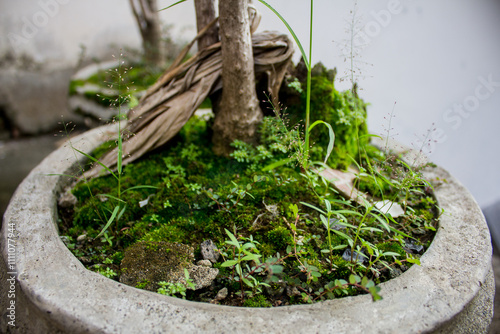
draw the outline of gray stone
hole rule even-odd
[[[105,107],[97,103],[82,96],[76,95],[69,97],[68,101],[70,110],[74,113],[83,116],[85,119],[85,124],[89,126],[97,124],[103,124],[110,121],[112,118],[118,114],[118,110],[114,108]]]
[[[424,251],[424,247],[421,245],[416,244],[413,240],[405,240],[405,244],[404,248],[407,252],[415,254],[423,254]]]
[[[211,261],[212,263],[216,263],[220,255],[218,251],[216,251],[217,247],[216,246],[213,242],[212,240],[206,240],[202,242],[200,246],[201,252],[203,259]]]
[[[340,220],[336,218],[330,218],[329,223],[330,229],[331,229],[335,230],[340,231],[347,228],[345,225],[340,224],[341,220]]]
[[[380,211],[385,214],[389,214],[394,218],[396,218],[404,214],[404,211],[402,207],[398,204],[389,200],[384,200],[386,201],[380,201],[375,203],[375,207]]]
[[[357,251],[351,252],[351,248],[348,248],[343,252],[342,257],[345,261],[351,262],[356,262],[363,263],[368,262],[368,258],[366,254],[362,251]]]
[[[293,286],[286,285],[286,292],[287,296],[291,297],[295,296],[299,296],[300,294],[300,292],[297,287]]]
[[[227,297],[228,293],[228,289],[225,287],[218,292],[215,298],[215,300],[219,301],[223,300]]]
[[[212,267],[212,262],[208,260],[201,260],[197,262],[197,265],[200,266],[208,267]]]
[[[268,333],[271,327],[274,333],[486,333],[493,313],[494,281],[491,266],[491,245],[489,231],[481,211],[467,190],[447,172],[440,168],[425,169],[424,176],[434,183],[438,204],[447,212],[441,216],[438,231],[428,250],[421,256],[421,266],[415,265],[395,279],[380,284],[383,300],[375,302],[367,295],[331,300],[310,305],[287,306],[268,309],[227,307],[172,298],[127,286],[85,269],[58,238],[56,204],[57,194],[64,188],[64,178],[48,176],[49,173],[69,174],[75,163],[67,158],[73,155],[70,147],[63,147],[52,154],[30,173],[17,190],[4,216],[0,245],[1,249],[0,296],[7,296],[9,272],[15,269],[16,293],[16,331],[22,333],[108,333],[179,332],[244,333],[250,330],[254,333]],[[87,153],[105,140],[106,128],[99,128],[86,133],[72,142]],[[0,332],[12,331],[3,315],[0,319]],[[10,299],[1,297],[0,310],[4,316]],[[11,239],[15,240],[15,252],[8,253],[12,243]],[[15,262],[8,263],[9,254],[15,254]],[[448,180],[440,184],[433,182],[438,178]],[[9,234],[9,227],[15,227],[15,233]]]
[[[192,265],[188,267],[189,277],[195,285],[195,290],[205,288],[210,286],[217,276],[220,271],[216,268],[211,268],[203,266]],[[178,281],[185,283],[185,278],[184,276]]]
[[[69,189],[67,191],[62,194],[58,201],[58,205],[63,208],[69,208],[74,207],[77,203],[77,198],[71,193]]]
[[[84,235],[81,235],[77,237],[77,241],[78,243],[82,243],[87,239],[87,235],[86,234],[82,234]]]

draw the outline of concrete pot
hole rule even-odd
[[[488,228],[480,209],[467,190],[446,171],[438,167],[426,171],[426,177],[436,183],[436,195],[440,206],[445,210],[436,236],[431,246],[421,258],[421,266],[414,266],[402,275],[381,285],[383,300],[374,303],[368,295],[351,297],[309,305],[264,309],[227,307],[181,300],[129,287],[87,270],[67,249],[58,236],[57,225],[56,199],[64,184],[64,177],[46,175],[52,173],[73,173],[76,165],[73,150],[67,145],[55,151],[33,170],[18,188],[3,218],[0,265],[14,265],[1,271],[1,332],[46,333],[194,333],[202,332],[225,333],[465,333],[486,333],[492,317],[494,289],[494,280],[491,265],[492,250]],[[111,127],[104,127],[92,130],[72,140],[74,146],[88,153],[114,133]],[[15,327],[8,326],[9,304],[15,300]],[[15,286],[15,298],[5,298]],[[9,279],[14,271],[15,285],[10,285]],[[14,235],[8,233],[9,225],[15,228]]]

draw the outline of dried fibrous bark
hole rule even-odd
[[[128,124],[124,132],[132,135],[123,141],[123,164],[129,163],[137,159],[146,153],[163,145],[175,135],[189,119],[208,95],[220,90],[223,86],[221,78],[222,70],[222,55],[220,42],[210,46],[200,51],[187,61],[181,63],[194,41],[184,49],[173,64],[143,96],[138,106],[128,113]],[[252,36],[254,72],[258,75],[266,72],[268,80],[268,90],[272,96],[277,96],[280,86],[293,53],[293,45],[287,36],[276,33],[267,32]],[[101,159],[102,164],[115,169],[117,161],[117,150],[115,149]],[[86,173],[88,177],[94,177],[100,175],[101,167],[97,165]],[[205,33],[201,31],[199,35]]]

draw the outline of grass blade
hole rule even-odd
[[[97,159],[86,153],[75,148],[72,149],[76,150],[79,153],[83,155],[94,162],[97,163],[117,179],[119,179],[118,178],[112,170],[102,163]]]
[[[120,208],[120,206],[116,206],[114,209],[112,214],[107,223],[101,231],[94,239],[96,239],[105,233],[106,231],[114,220],[117,215]]]
[[[175,3],[162,9],[160,9],[160,11],[165,10],[166,10],[177,5],[186,1],[188,0],[181,0],[179,1],[178,1]]]
[[[307,68],[309,69],[310,67],[309,60],[299,40],[294,31],[288,23],[280,13],[265,1],[263,0],[259,0],[262,4],[269,8],[285,25],[297,44],[300,50],[305,63]]]

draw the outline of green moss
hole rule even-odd
[[[147,280],[142,280],[142,281],[138,283],[135,287],[140,289],[144,289],[149,285],[152,283]]]
[[[359,178],[357,187],[360,191],[369,193],[373,196],[378,197],[388,196],[391,192],[391,188],[389,184],[379,177],[375,176],[368,175],[364,175]]]
[[[334,271],[329,274],[327,273],[323,273],[329,280],[340,279],[348,280],[349,277],[352,273],[350,269],[351,266],[350,263],[344,260],[341,255],[337,255],[332,257],[332,262],[334,270]]]
[[[366,117],[366,103],[350,91],[340,92],[335,89],[333,81],[328,78],[327,72],[319,72],[318,76],[313,77],[311,83],[311,104],[310,125],[317,120],[325,121],[331,125],[335,133],[335,143],[334,150],[328,161],[329,165],[338,169],[343,169],[347,167],[352,163],[352,159],[359,160],[359,148],[367,145],[369,141]],[[310,140],[314,145],[311,149],[311,159],[314,161],[322,161],[326,155],[329,139],[328,129],[324,126],[318,125],[312,130]],[[301,104],[298,106],[289,106],[288,110],[290,114],[291,125],[297,124],[301,120],[305,119],[305,113],[306,91],[301,94]]]
[[[260,294],[259,294],[245,300],[243,304],[244,307],[270,307],[272,306],[270,302],[266,300],[266,298],[264,295]]]
[[[345,204],[319,178],[308,180],[297,166],[289,164],[270,171],[263,171],[264,166],[290,157],[290,146],[284,145],[275,118],[266,117],[260,129],[261,140],[258,147],[236,144],[239,156],[228,158],[214,156],[211,151],[209,122],[193,117],[163,149],[149,154],[123,169],[121,184],[121,202],[100,193],[118,197],[117,182],[113,176],[104,176],[76,186],[72,193],[79,199],[74,214],[74,224],[69,235],[74,239],[85,232],[94,244],[79,255],[99,264],[106,258],[111,259],[114,265],[120,263],[124,281],[128,277],[132,285],[156,291],[158,280],[164,280],[168,265],[162,257],[169,257],[178,252],[172,244],[181,243],[190,250],[190,255],[174,261],[187,263],[201,258],[199,244],[210,237],[225,253],[225,260],[230,259],[232,250],[225,248],[228,238],[224,228],[236,231],[235,235],[246,237],[253,235],[257,242],[262,262],[279,252],[285,270],[274,277],[288,284],[318,291],[324,285],[337,279],[348,279],[352,272],[365,274],[366,269],[342,260],[343,249],[333,251],[332,263],[328,262],[331,254],[320,252],[328,248],[327,232],[321,222],[318,211],[300,203],[309,203],[324,210],[324,201],[317,198],[325,194],[331,202],[331,211],[340,210],[350,224],[358,226],[358,215],[352,215],[350,210],[365,211],[354,204]],[[340,94],[322,73],[314,81],[313,110],[317,110],[316,117],[333,123],[337,135],[334,167],[344,167],[351,162],[350,157],[358,157],[358,141],[366,159],[382,162],[387,158],[379,151],[370,146],[363,146],[366,131],[364,103],[349,92]],[[380,241],[393,236],[392,232],[385,234],[362,229],[359,237],[376,246],[381,251],[389,251],[404,255],[404,251],[398,243]],[[125,212],[118,222],[111,226],[108,235],[113,237],[113,248],[102,238],[93,239],[100,232],[114,208],[126,205]],[[433,212],[435,203],[421,194],[412,194],[415,214],[428,218]],[[360,188],[377,196],[389,190],[381,178],[361,177]],[[230,281],[234,271],[219,264],[213,266],[222,269],[215,285],[230,282],[227,286],[231,293],[241,291],[240,282]],[[321,160],[328,142],[319,126],[313,130],[312,140],[316,142],[313,159]],[[321,276],[318,281],[308,285],[301,267],[304,263],[316,267]],[[295,241],[302,252],[297,255],[284,254],[287,247],[295,243],[290,229],[292,221],[297,228]],[[406,234],[425,225],[401,220],[410,218],[405,215],[397,224],[391,222],[392,227],[407,226]],[[247,299],[248,307],[267,307],[265,294],[255,299]],[[331,237],[332,247],[347,244],[346,239],[332,232]],[[116,143],[110,142],[93,152],[100,157],[106,150],[114,147]],[[369,215],[365,225],[380,228],[380,224]],[[146,264],[156,266],[155,276],[147,276]],[[292,215],[290,205],[298,205],[299,219]],[[138,185],[150,185],[157,188],[124,190]],[[302,298],[283,296],[289,302],[305,302]],[[259,281],[266,277],[264,272],[254,274]],[[353,239],[353,229],[341,230]],[[349,289],[351,295],[359,292],[355,289]],[[298,106],[292,107],[296,112],[301,113]]]
[[[278,226],[272,230],[267,233],[267,238],[271,244],[273,244],[275,249],[284,250],[288,245],[292,244],[293,240],[292,236],[289,230],[286,228],[282,226]]]
[[[403,248],[400,243],[393,241],[389,241],[391,242],[386,242],[380,243],[376,245],[379,251],[384,252],[392,252],[396,253],[400,255],[397,259],[405,259],[406,257],[406,252]]]
[[[163,225],[156,229],[145,234],[140,240],[154,242],[160,241],[179,242],[185,242],[187,238],[187,233],[182,228],[178,227],[175,220],[169,223],[169,225]]]

